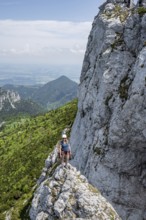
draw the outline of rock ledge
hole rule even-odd
[[[75,168],[69,164],[67,168],[64,167],[56,163],[48,169],[48,177],[46,173],[45,180],[40,183],[36,192],[35,193],[30,211],[30,220],[42,220],[49,219],[47,220],[64,219],[71,219],[106,220],[120,220],[120,219],[115,211],[112,207],[100,193],[98,190],[88,183],[87,179]]]

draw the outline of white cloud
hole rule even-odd
[[[29,60],[29,62],[34,61],[32,62],[44,61],[50,63],[56,63],[56,62],[65,64],[67,62],[74,63],[78,62],[82,62],[87,42],[87,38],[89,34],[91,27],[91,22],[78,22],[56,21],[24,21],[4,20],[0,20],[0,59],[6,59],[25,60],[25,61]]]

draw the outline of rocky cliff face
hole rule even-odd
[[[109,201],[111,201],[123,220],[146,220],[146,13],[146,9],[135,7],[131,9],[127,7],[126,1],[114,0],[109,0],[100,7],[100,12],[95,18],[89,37],[81,74],[79,90],[79,100],[77,116],[73,126],[71,137],[71,144],[73,149],[74,159],[72,163],[88,178],[93,185],[99,188]],[[146,1],[140,1],[143,6]]]
[[[73,167],[69,164],[67,169],[56,163],[57,153],[57,149],[55,149],[53,153],[50,155],[46,161],[46,165],[38,182],[38,187],[35,193],[30,211],[30,220],[41,220],[45,219],[52,220],[59,219],[65,220],[78,219],[83,220],[81,219],[94,220],[120,220],[120,219],[110,204],[106,200],[106,199],[102,197],[99,191],[89,184],[86,178],[78,171]]]
[[[14,109],[15,107],[15,103],[19,101],[20,101],[20,97],[18,93],[12,91],[6,90],[4,90],[0,88],[0,111],[4,109],[2,108],[10,108]]]

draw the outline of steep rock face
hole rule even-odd
[[[4,90],[0,88],[0,110],[1,110],[7,105],[8,108],[15,108],[15,103],[19,101],[20,101],[20,97],[18,93],[12,91],[6,90]]]
[[[46,165],[40,178],[38,182],[39,186],[35,193],[30,211],[30,220],[41,220],[46,219],[50,220],[61,219],[66,219],[71,220],[71,219],[106,220],[120,220],[120,219],[110,204],[106,200],[105,198],[101,196],[100,192],[88,183],[87,179],[78,171],[73,167],[69,164],[67,169],[61,165],[57,166],[55,163],[57,154],[57,150],[56,148],[46,161]]]
[[[131,10],[126,7],[125,1],[111,0],[102,5],[99,13],[95,18],[89,38],[80,79],[78,113],[72,129],[71,140],[71,144],[73,149],[74,159],[72,163],[87,177],[94,186],[98,187],[107,198],[111,201],[123,220],[146,220],[146,14],[138,14],[136,8]]]

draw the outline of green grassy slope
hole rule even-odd
[[[25,216],[25,212],[28,205],[32,196],[33,189],[44,165],[44,162],[50,152],[52,151],[53,147],[60,138],[62,130],[67,126],[71,127],[75,117],[77,109],[77,99],[60,108],[49,112],[47,114],[31,118],[25,118],[14,121],[6,125],[4,129],[0,133],[0,196],[0,220],[4,219],[5,212],[13,207],[12,212],[12,220],[25,219],[29,219]]]

